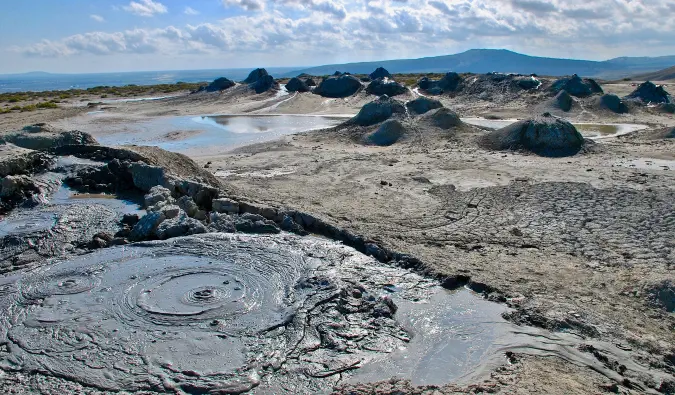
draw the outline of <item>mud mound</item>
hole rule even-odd
[[[527,90],[531,90],[536,89],[541,85],[541,81],[534,77],[535,76],[531,76],[529,77],[525,77],[516,79],[516,84],[522,89]]]
[[[369,78],[372,80],[382,79],[386,78],[393,79],[392,75],[385,69],[382,67],[378,67],[377,69],[370,74],[369,73]]]
[[[310,87],[314,87],[318,85],[316,83],[313,78],[308,78],[305,80],[305,84]]]
[[[271,89],[278,86],[278,84],[271,75],[264,75],[255,82],[249,85],[254,91],[258,94],[266,92]]]
[[[517,122],[504,128],[490,133],[481,138],[480,145],[487,149],[494,150],[526,150],[541,156],[556,157],[572,156],[579,152],[584,144],[584,139],[572,124],[549,114],[545,114],[536,118]]]
[[[641,131],[627,135],[625,137],[631,139],[648,140],[675,139],[675,127],[667,127],[653,130]]]
[[[232,81],[224,77],[222,77],[215,80],[211,83],[204,89],[208,92],[216,92],[225,90],[235,86],[235,82]]]
[[[458,91],[461,87],[462,79],[457,73],[453,72],[448,72],[442,79],[438,80],[431,80],[427,77],[424,77],[418,81],[418,86],[423,90],[429,94],[435,95],[439,95],[444,93]]]
[[[426,113],[431,110],[443,107],[443,105],[439,100],[432,99],[425,97],[420,97],[406,103],[406,107],[413,113],[418,114],[422,114]]]
[[[566,90],[562,90],[552,99],[551,103],[554,107],[566,112],[570,111],[573,105],[573,100],[570,94]]]
[[[407,88],[391,79],[384,77],[386,78],[375,79],[367,86],[366,91],[367,93],[377,95],[383,95],[394,96],[403,94],[408,92]]]
[[[0,135],[0,143],[11,143],[20,147],[35,150],[45,150],[56,147],[71,145],[98,145],[98,142],[90,135],[86,133],[78,131],[65,131],[56,129],[44,124],[37,124],[24,127],[22,131],[16,132],[12,132]]]
[[[28,174],[34,172],[45,170],[53,163],[53,159],[48,155],[44,153],[22,148],[12,144],[0,144],[0,177],[5,177],[13,175]]]
[[[323,97],[336,98],[341,98],[353,95],[361,89],[362,85],[359,79],[350,75],[338,75],[340,76],[331,77],[324,80],[315,88],[314,93]]]
[[[581,98],[590,96],[597,93],[603,93],[602,88],[592,79],[585,78],[583,79],[576,74],[571,77],[563,78],[556,81],[552,84],[551,89],[553,92],[557,93],[563,90],[567,91],[570,95]]]
[[[448,108],[442,107],[430,111],[426,113],[419,118],[419,122],[425,124],[442,129],[446,130],[454,128],[463,125],[458,114]]]
[[[361,126],[368,126],[376,124],[386,120],[393,116],[395,114],[405,114],[406,110],[402,102],[389,97],[385,95],[363,106],[357,115],[349,121]]]
[[[390,119],[380,125],[377,130],[376,130],[365,137],[366,143],[381,146],[389,146],[399,141],[406,133],[406,129],[402,123],[398,120]]]
[[[665,103],[667,104],[671,102],[671,98],[669,93],[665,89],[663,86],[656,86],[653,82],[647,81],[642,84],[634,91],[625,98],[630,99],[639,100],[645,103]]]
[[[628,106],[617,96],[613,94],[605,94],[595,100],[595,107],[611,111],[615,113],[622,114],[629,112]]]
[[[290,79],[288,83],[286,85],[286,89],[290,92],[306,92],[310,91],[310,89],[306,82],[300,79],[300,78],[295,77],[291,79]]]
[[[247,84],[251,84],[255,83],[259,80],[269,75],[267,71],[263,68],[258,68],[254,70],[249,74],[249,75],[243,82]]]

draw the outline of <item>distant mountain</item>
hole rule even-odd
[[[625,57],[602,61],[595,61],[539,57],[526,55],[507,50],[497,49],[475,49],[458,54],[414,59],[387,60],[382,61],[326,65],[293,71],[285,76],[293,76],[303,73],[320,76],[332,74],[336,71],[347,72],[358,74],[367,74],[381,66],[393,73],[434,73],[451,71],[480,73],[495,72],[529,74],[533,73],[541,75],[557,76],[575,74],[587,77],[611,79],[662,69],[675,63],[675,56],[657,57]]]
[[[675,66],[665,69],[650,73],[642,74],[631,77],[631,79],[639,81],[652,81],[675,82]]]

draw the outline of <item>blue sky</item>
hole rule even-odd
[[[249,67],[302,66],[358,61],[451,54],[473,48],[505,48],[533,55],[601,60],[618,56],[654,56],[675,54],[675,1],[669,0],[353,0],[119,0],[23,0],[4,7],[0,17],[0,73],[35,71],[66,72],[92,72]]]

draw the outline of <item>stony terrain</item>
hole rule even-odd
[[[342,74],[326,79],[347,81],[347,94],[303,92],[310,86],[303,77],[294,93],[278,97],[276,86],[262,93],[244,84],[157,102],[121,103],[101,118],[72,117],[72,110],[43,116],[55,127],[70,125],[98,136],[116,132],[117,125],[152,117],[213,113],[244,113],[361,114],[335,128],[303,133],[214,155],[194,157],[199,165],[184,157],[148,147],[104,148],[88,140],[57,147],[73,135],[50,129],[33,138],[41,144],[28,149],[25,138],[5,137],[9,144],[0,145],[2,177],[29,176],[25,183],[18,180],[3,204],[10,216],[41,205],[39,196],[51,193],[49,180],[35,176],[47,170],[83,193],[134,193],[140,196],[148,215],[131,219],[109,210],[86,205],[86,211],[61,207],[57,226],[24,238],[2,239],[3,273],[40,266],[46,258],[83,253],[95,248],[151,239],[166,239],[210,232],[318,234],[341,241],[382,261],[411,268],[453,290],[465,286],[511,309],[503,318],[524,328],[538,328],[580,339],[576,350],[603,368],[593,367],[563,352],[538,353],[519,349],[504,354],[502,362],[476,382],[421,387],[402,380],[368,384],[334,381],[336,392],[353,394],[520,393],[591,394],[606,392],[635,393],[673,393],[675,389],[675,275],[675,211],[675,142],[671,135],[675,122],[666,104],[640,98],[662,93],[648,85],[612,84],[599,86],[575,76],[559,81],[544,77],[495,75],[449,75],[410,86],[407,93],[379,99],[354,85],[357,78]],[[526,144],[482,145],[489,132],[460,122],[459,116],[530,119],[544,112],[551,114],[502,132],[501,136],[536,134],[537,144],[582,144],[553,157]],[[91,386],[52,376],[53,371],[13,372],[8,368],[1,386],[9,393],[24,393],[28,390],[97,393]],[[642,123],[647,129],[622,136],[592,141],[580,137],[567,122],[550,120],[557,116],[573,122]],[[37,118],[9,114],[0,119],[2,130],[16,131]],[[58,167],[58,158],[70,155],[98,162]],[[321,90],[332,92],[338,82],[329,82]],[[48,150],[36,151],[46,139],[52,142]],[[68,220],[75,213],[86,222]],[[600,345],[614,346],[621,356]],[[560,99],[561,88],[570,95]],[[252,77],[266,76],[259,70]]]

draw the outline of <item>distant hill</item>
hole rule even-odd
[[[415,59],[407,59],[327,65],[296,70],[285,76],[293,76],[303,73],[320,76],[332,74],[336,71],[347,72],[358,74],[367,74],[381,66],[393,73],[432,73],[452,71],[481,73],[494,72],[529,74],[533,73],[541,75],[557,76],[575,74],[583,76],[608,79],[621,78],[640,73],[652,72],[669,66],[675,63],[675,56],[657,57],[625,57],[601,61],[595,61],[539,57],[526,55],[507,50],[497,49],[474,49],[459,54]]]
[[[664,69],[650,73],[642,74],[631,77],[631,79],[639,81],[654,81],[675,82],[675,66]]]

